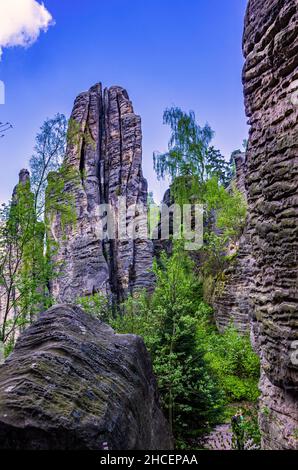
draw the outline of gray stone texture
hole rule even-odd
[[[135,207],[139,204],[147,208],[147,183],[142,174],[142,142],[141,119],[135,114],[127,93],[123,88],[118,87],[102,90],[101,84],[97,84],[88,91],[79,95],[75,101],[71,119],[80,129],[76,136],[69,139],[65,162],[80,175],[80,181],[69,181],[64,189],[75,199],[76,223],[66,226],[66,234],[63,228],[59,211],[49,214],[51,222],[50,238],[59,243],[58,253],[54,256],[55,262],[61,262],[60,276],[52,282],[51,292],[58,302],[73,302],[78,296],[84,296],[99,292],[105,295],[111,295],[117,300],[123,300],[128,294],[140,289],[153,289],[153,276],[151,271],[153,251],[152,242],[141,238],[121,240],[116,230],[114,240],[102,240],[101,231],[104,213],[99,211],[99,204],[110,204],[117,214],[119,208],[118,197],[126,198],[126,207]],[[131,223],[132,217],[129,213],[126,219],[127,224]]]
[[[247,176],[246,181],[249,209],[249,230],[251,234],[252,254],[255,260],[255,268],[253,276],[252,300],[254,305],[253,341],[261,357],[262,377],[260,386],[262,391],[260,420],[264,449],[298,449],[298,366],[293,359],[293,342],[298,339],[297,297],[298,197],[297,155],[298,151],[298,108],[294,95],[295,82],[298,78],[298,16],[296,0],[250,0],[247,8],[243,46],[246,61],[243,73],[246,113],[249,118],[250,130],[247,154]]]
[[[90,315],[85,314],[80,308],[67,305],[59,305],[41,314],[38,320],[23,333],[18,340],[14,351],[0,368],[0,449],[59,450],[101,450],[105,448],[112,450],[169,450],[174,448],[168,425],[160,408],[156,382],[152,369],[150,357],[141,338],[134,335],[118,335],[108,326]]]

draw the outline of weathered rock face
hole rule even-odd
[[[297,299],[297,274],[298,222],[297,218],[298,192],[297,160],[298,144],[298,106],[294,91],[298,86],[298,19],[297,0],[249,0],[245,23],[244,50],[246,61],[243,74],[246,110],[251,128],[247,153],[247,184],[252,248],[256,264],[252,297],[255,308],[254,341],[261,357],[263,376],[261,383],[261,410],[266,405],[265,418],[261,413],[260,420],[263,437],[263,446],[267,449],[293,449],[298,447],[297,435],[298,423],[298,366],[293,356],[294,341],[298,339]]]
[[[234,254],[235,256],[219,280],[217,280],[213,296],[212,303],[214,310],[214,316],[219,331],[223,331],[232,324],[242,333],[250,333],[250,319],[253,313],[253,307],[250,297],[251,286],[253,281],[252,277],[254,268],[254,260],[252,256],[250,239],[248,227],[245,227],[244,231],[237,243],[229,246],[229,254]],[[245,153],[240,153],[235,156],[236,175],[235,182],[237,187],[245,197],[247,197],[245,184],[246,174]]]
[[[166,216],[163,210],[164,207],[169,208],[175,203],[171,193],[170,189],[167,189],[163,197],[161,205],[161,211],[159,216],[159,220],[155,229],[154,228],[153,237],[154,257],[160,258],[162,251],[166,252],[169,257],[172,253],[173,249],[173,242],[171,237],[173,234],[173,213],[169,212]],[[167,227],[166,228],[165,232],[169,234],[169,237],[163,239],[162,228],[162,223],[164,224],[163,227]],[[161,216],[163,221],[161,222]]]
[[[102,233],[103,219],[105,214],[100,208],[100,204],[109,204],[117,218],[119,210],[119,197],[125,198],[124,207],[134,209],[126,217],[126,225],[131,222],[134,215],[138,215],[138,204],[147,207],[147,184],[142,174],[142,138],[140,117],[134,114],[133,108],[126,91],[118,86],[102,91],[101,84],[97,84],[87,92],[79,95],[75,102],[71,118],[72,128],[78,128],[75,138],[69,140],[65,163],[80,174],[80,181],[66,183],[66,191],[75,199],[76,213],[76,224],[66,227],[66,240],[63,232],[60,212],[51,215],[51,238],[59,242],[59,250],[54,260],[62,262],[61,274],[52,284],[52,292],[57,301],[74,301],[75,297],[101,292],[107,295],[111,293],[119,300],[123,299],[128,293],[140,288],[151,289],[153,284],[153,277],[151,271],[153,246],[151,242],[143,237],[122,239],[116,229],[114,239],[103,240]]]
[[[267,377],[263,371],[260,383],[261,396],[259,406],[260,406],[259,419],[260,427],[262,431],[262,443],[264,449],[269,449],[280,450],[291,449],[298,450],[297,435],[297,418],[298,414],[297,395],[290,390],[280,387],[276,387]]]
[[[167,423],[160,409],[155,381],[149,356],[141,338],[133,335],[118,335],[108,326],[76,307],[59,305],[42,314],[38,320],[23,333],[17,342],[15,350],[0,368],[0,449],[86,449],[99,450],[107,447],[111,450],[120,450],[143,449],[147,450],[172,449],[172,441]]]
[[[213,296],[212,303],[214,310],[214,315],[217,327],[222,332],[231,324],[241,333],[250,333],[250,319],[253,312],[253,306],[250,299],[250,295],[254,262],[251,253],[249,239],[246,228],[238,243],[236,258],[231,261],[229,266],[224,272],[221,278],[217,281]]]
[[[242,235],[236,243],[230,244],[227,255],[236,255],[228,267],[215,283],[212,281],[212,288],[213,292],[208,292],[208,296],[205,300],[211,303],[214,308],[214,318],[219,331],[223,332],[228,326],[233,325],[242,333],[250,333],[250,319],[253,314],[253,306],[251,302],[250,295],[254,262],[251,251],[250,237],[246,226]],[[236,169],[236,175],[234,181],[238,189],[246,199],[246,189],[245,185],[246,173],[246,169],[245,154],[240,152],[234,156]],[[163,249],[170,255],[172,251],[172,240],[162,240],[156,236],[154,243],[154,254],[158,257]],[[203,261],[203,256],[201,252],[193,251],[189,253],[194,261],[199,273]],[[163,200],[163,204],[170,207],[174,202],[169,189],[165,193]],[[173,217],[170,217],[169,225],[170,229],[170,234],[173,223]],[[160,223],[156,230],[160,230]]]
[[[236,154],[234,154],[234,159],[236,171],[236,174],[235,179],[236,185],[239,191],[244,195],[245,199],[247,199],[246,180],[246,175],[247,171],[246,164],[246,156],[245,152],[240,152]]]

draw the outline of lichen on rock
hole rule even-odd
[[[111,450],[121,450],[142,449],[147,450],[172,449],[173,444],[168,425],[160,408],[156,382],[152,369],[150,358],[141,338],[133,335],[118,335],[108,326],[90,315],[85,314],[80,308],[67,305],[59,305],[41,314],[39,319],[24,332],[18,340],[14,351],[0,368],[0,449],[83,449],[100,450],[107,446]]]

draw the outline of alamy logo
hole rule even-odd
[[[4,105],[5,103],[5,86],[4,82],[0,80],[0,105]]]
[[[180,205],[174,204],[170,207],[163,203],[160,207],[154,204],[149,206],[140,203],[136,204],[128,205],[126,197],[118,197],[113,204],[100,204],[96,209],[96,217],[98,221],[97,230],[97,235],[100,240],[118,240],[125,241],[138,239],[139,240],[168,240],[172,238],[175,240],[184,240],[184,248],[189,251],[200,249],[203,245],[203,218],[204,210],[202,205],[198,204],[188,204]]]

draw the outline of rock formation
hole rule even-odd
[[[167,423],[160,409],[155,380],[152,370],[151,361],[141,338],[133,335],[117,335],[111,328],[77,307],[59,305],[40,315],[39,319],[24,332],[18,340],[14,351],[0,368],[0,449],[84,449],[99,450],[105,448],[112,450],[123,450],[142,449],[147,450],[172,449],[172,441]]]
[[[158,259],[160,258],[162,252],[166,252],[170,256],[173,250],[173,241],[171,237],[173,234],[173,212],[169,211],[164,211],[163,209],[171,208],[171,207],[175,202],[171,194],[170,188],[165,191],[159,210],[160,211],[157,224],[153,231],[153,237],[154,256]],[[165,230],[165,234],[170,236],[164,238],[162,232],[162,223]]]
[[[253,309],[250,298],[251,285],[254,262],[251,251],[250,239],[247,226],[239,240],[228,247],[227,255],[234,255],[234,259],[230,263],[228,267],[215,283],[212,279],[211,292],[208,292],[208,296],[205,300],[211,303],[214,308],[214,318],[219,331],[223,332],[226,328],[232,324],[242,333],[249,333],[250,329],[250,316],[252,315]],[[246,171],[245,154],[240,152],[234,155],[236,170],[234,181],[238,190],[246,197],[246,189],[245,185]],[[154,253],[158,258],[163,249],[170,255],[172,250],[172,241],[159,239],[156,234],[154,242]],[[200,267],[204,261],[202,252],[192,251],[190,255],[194,261],[198,272],[200,272]],[[164,193],[163,204],[170,207],[174,202],[169,189]],[[172,235],[173,218],[170,214],[169,221],[170,232]],[[160,231],[160,223],[156,231]]]
[[[214,316],[219,331],[224,331],[229,325],[233,324],[241,333],[249,333],[250,329],[250,318],[253,313],[253,308],[250,297],[252,279],[252,275],[254,267],[254,260],[251,253],[251,248],[250,237],[248,227],[245,227],[244,231],[238,241],[234,244],[229,246],[229,250],[228,254],[234,256],[228,267],[217,281],[215,287],[212,299],[212,304],[214,308]],[[246,189],[245,185],[246,175],[245,153],[238,153],[235,157],[236,174],[235,181],[237,187],[246,198]]]
[[[248,192],[249,216],[249,230],[251,234],[252,252],[255,261],[254,280],[252,292],[255,320],[253,327],[253,340],[261,358],[262,375],[261,384],[260,424],[263,435],[263,448],[268,449],[297,449],[298,411],[298,365],[293,352],[298,335],[297,304],[297,273],[298,223],[297,216],[298,194],[297,158],[298,144],[298,108],[297,97],[294,92],[298,87],[298,16],[296,0],[250,0],[247,9],[243,47],[246,60],[243,76],[246,111],[249,118],[250,132],[247,153],[247,173],[246,184]]]
[[[65,189],[75,202],[76,223],[67,226],[65,236],[60,211],[49,214],[51,222],[50,237],[59,243],[58,253],[54,257],[56,262],[62,262],[61,274],[52,284],[52,294],[59,302],[74,301],[75,297],[88,295],[98,292],[108,295],[112,293],[116,300],[122,300],[128,293],[141,288],[151,289],[153,284],[153,276],[150,271],[152,263],[153,249],[151,241],[142,236],[134,238],[120,239],[117,226],[113,237],[103,239],[102,233],[106,212],[111,210],[117,219],[120,206],[119,200],[121,196],[125,209],[130,208],[123,225],[130,225],[134,216],[138,216],[139,206],[147,208],[147,184],[142,173],[142,137],[140,117],[134,114],[133,108],[126,91],[118,86],[103,90],[101,84],[97,84],[88,91],[79,95],[75,102],[71,118],[71,127],[65,163],[79,174],[79,181],[68,181]],[[108,211],[103,211],[101,204],[109,205]],[[139,228],[141,235],[144,226]]]
[[[250,333],[250,318],[253,312],[253,307],[250,298],[251,286],[254,261],[251,255],[249,240],[246,229],[237,244],[237,252],[236,257],[232,260],[220,279],[217,280],[212,300],[212,304],[214,308],[214,315],[217,327],[222,333],[228,326],[232,325],[241,333]]]

